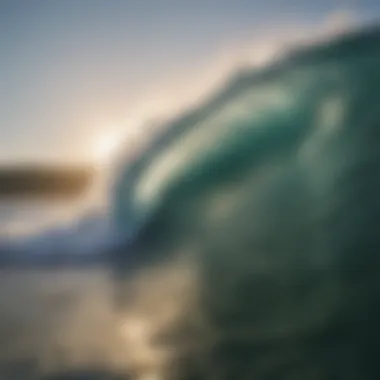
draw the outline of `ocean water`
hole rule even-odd
[[[133,250],[120,250],[113,262],[119,276],[124,271],[125,282],[120,288],[133,286],[120,306],[127,316],[138,315],[147,330],[136,338],[132,332],[128,347],[135,355],[130,364],[138,373],[137,379],[145,379],[144,364],[154,373],[155,379],[314,379],[378,379],[380,372],[378,364],[380,271],[379,251],[380,241],[380,164],[379,153],[380,28],[375,27],[290,54],[279,61],[260,70],[247,70],[239,73],[206,103],[174,121],[151,147],[121,174],[115,197],[114,211],[119,229],[124,232]]]
[[[26,199],[22,200],[17,199],[0,201],[0,236],[9,238],[16,237],[14,238],[42,233],[48,228],[53,228],[57,225],[63,225],[75,219],[75,212],[76,204],[72,202],[33,200]]]
[[[119,181],[114,190],[113,215],[118,236],[123,235],[126,245],[112,256],[112,266],[77,270],[3,270],[0,274],[0,378],[21,380],[45,377],[49,374],[93,370],[105,371],[109,377],[127,370],[138,380],[198,379],[270,379],[305,380],[349,379],[374,380],[379,378],[377,345],[380,338],[378,323],[379,271],[379,144],[380,31],[375,28],[293,54],[263,70],[239,72],[225,87],[206,103],[173,121],[166,130],[132,165],[128,162],[119,174]],[[3,205],[3,223],[17,226],[17,220],[53,218],[51,207]],[[126,300],[119,305],[114,304],[114,288],[125,291]],[[116,273],[126,281],[113,282]]]
[[[0,378],[6,380],[41,379],[55,374],[88,372],[93,374],[93,379],[109,374],[105,379],[112,378],[111,374],[126,372],[125,363],[126,353],[120,329],[120,316],[116,313],[112,303],[112,288],[108,269],[103,267],[93,268],[87,269],[26,269],[0,270]]]

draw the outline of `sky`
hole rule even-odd
[[[102,158],[117,143],[134,130],[146,119],[164,116],[200,95],[215,78],[249,48],[254,53],[263,48],[265,39],[271,34],[281,35],[283,29],[308,30],[324,23],[332,15],[349,15],[359,21],[374,19],[380,14],[380,4],[375,0],[326,0],[312,1],[290,0],[149,0],[0,0],[0,164],[51,163],[91,164]]]

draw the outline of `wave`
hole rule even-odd
[[[336,124],[352,123],[356,116],[333,115],[354,111],[348,103],[357,102],[357,106],[370,100],[372,105],[377,98],[370,85],[378,80],[377,66],[379,51],[379,28],[375,25],[359,32],[351,32],[334,40],[294,51],[280,60],[261,69],[248,69],[239,71],[221,90],[197,108],[191,110],[165,126],[164,131],[133,163],[127,162],[117,177],[114,196],[114,215],[119,229],[137,230],[166,199],[170,198],[175,187],[190,187],[188,182],[201,184],[214,171],[233,170],[242,165],[245,160],[252,160],[272,149],[280,149],[288,144],[297,144],[317,129],[315,118],[341,118]]]
[[[380,133],[380,29],[376,27],[293,53],[281,60],[260,70],[239,72],[220,92],[198,108],[172,122],[161,137],[121,173],[115,190],[114,219],[127,244],[114,255],[114,265],[118,275],[117,296],[125,313],[125,334],[131,368],[136,368],[137,377],[144,374],[144,362],[156,378],[236,378],[275,379],[348,378],[374,379],[379,377],[377,348],[379,328],[378,320],[380,221],[380,161],[379,157]]]

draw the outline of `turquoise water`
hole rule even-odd
[[[187,263],[194,279],[189,285],[189,293],[198,300],[190,306],[181,304],[182,312],[171,328],[165,325],[163,342],[175,352],[181,345],[181,326],[196,338],[201,351],[186,359],[193,364],[206,356],[208,361],[200,370],[216,379],[378,379],[380,371],[378,367],[380,268],[379,252],[380,240],[380,129],[380,31],[378,27],[296,52],[261,70],[249,70],[239,73],[205,104],[174,121],[165,134],[121,174],[115,197],[114,210],[118,226],[128,244],[115,255],[114,267],[128,279],[131,274],[138,279],[157,266],[167,268]],[[188,378],[208,379],[206,375],[191,376],[197,365],[178,364]],[[142,285],[141,295],[156,294],[155,286],[148,282]],[[124,306],[128,314],[136,312],[133,297],[129,294]],[[165,368],[170,379],[173,365],[184,358],[173,356]],[[163,304],[177,285],[173,283],[159,299]],[[153,324],[157,322],[146,312],[144,317]],[[191,325],[199,316],[202,326]],[[154,342],[156,331],[149,339]]]

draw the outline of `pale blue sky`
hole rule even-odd
[[[169,79],[171,74],[182,69],[205,65],[210,57],[224,47],[253,36],[263,29],[277,28],[283,22],[317,24],[331,12],[343,10],[353,11],[359,19],[376,19],[380,12],[380,3],[374,0],[320,0],[316,1],[286,0],[109,0],[0,0],[0,163],[23,162],[78,162],[90,160],[91,143],[108,130],[108,126],[121,124],[135,104],[149,94],[155,84]]]

